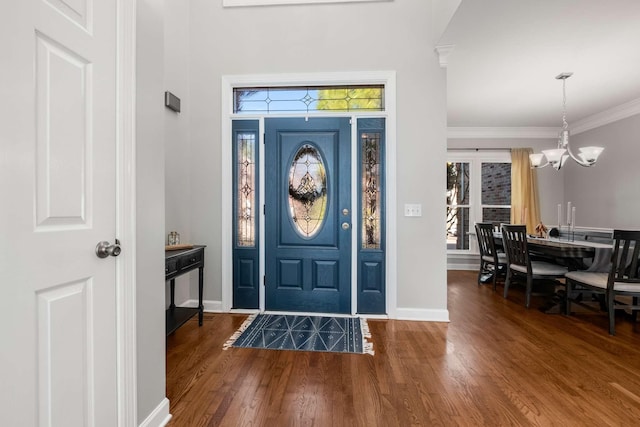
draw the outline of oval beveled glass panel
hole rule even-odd
[[[289,203],[291,219],[295,225],[294,229],[303,237],[308,238],[313,237],[321,228],[326,216],[327,200],[327,182],[325,165],[317,148],[309,144],[305,144],[296,153],[289,171]]]

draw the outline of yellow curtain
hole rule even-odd
[[[526,224],[528,233],[533,234],[536,226],[540,221],[539,203],[537,177],[537,170],[530,167],[529,154],[533,153],[532,148],[513,148],[511,152],[512,163],[511,168],[511,224]]]

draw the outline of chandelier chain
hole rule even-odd
[[[563,122],[563,130],[567,130],[568,128],[568,124],[566,118],[566,78],[564,78],[563,80],[562,78],[563,84],[563,114],[562,118]]]

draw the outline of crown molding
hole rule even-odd
[[[310,4],[333,3],[345,3],[368,2],[374,2],[395,1],[393,0],[222,0],[222,7],[239,7],[262,6],[284,5],[301,4]]]
[[[573,135],[577,134],[603,126],[635,115],[640,114],[640,98],[628,102],[593,115],[580,120],[574,123],[570,128]]]
[[[447,127],[447,139],[463,139],[467,138],[482,139],[501,139],[514,138],[553,139],[557,138],[560,127]],[[570,125],[571,134],[575,135],[636,115],[640,114],[640,98],[628,102],[577,121]]]
[[[555,139],[558,135],[558,127],[448,127],[446,136],[450,139],[463,139],[467,138],[486,139],[531,138],[536,139]]]
[[[448,62],[448,58],[451,53],[454,49],[456,45],[438,45],[440,46],[436,46],[434,50],[438,53],[439,64],[441,68],[447,68]]]

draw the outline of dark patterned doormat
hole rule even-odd
[[[371,337],[366,320],[356,317],[332,317],[262,314],[253,314],[241,326],[227,341],[223,347],[225,350],[231,347],[330,352],[365,354],[374,355],[373,343],[369,341]]]

